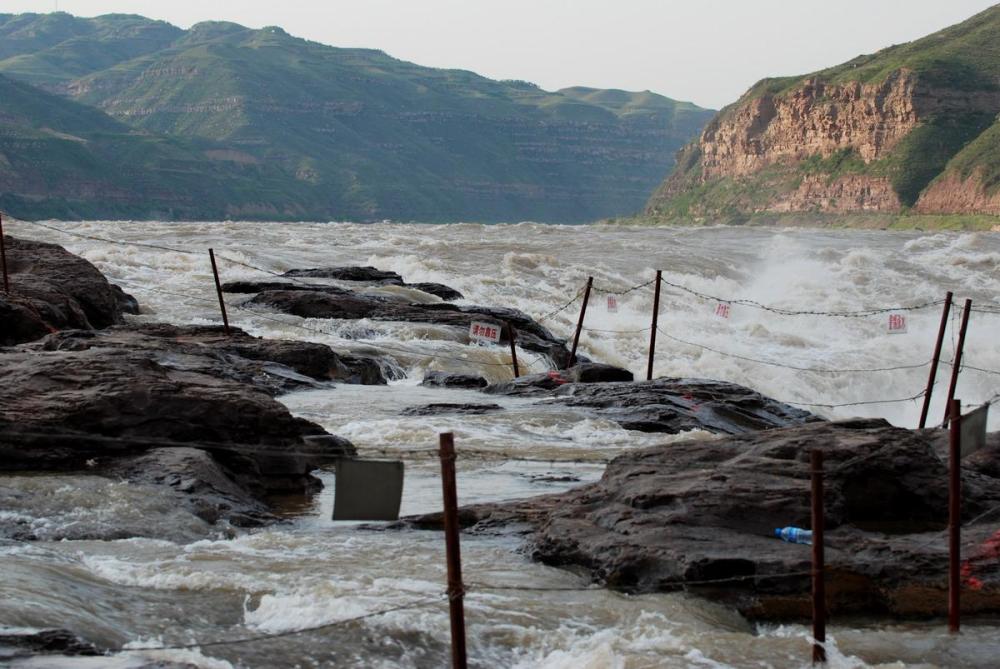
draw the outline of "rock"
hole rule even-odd
[[[350,294],[352,291],[334,286],[312,285],[299,282],[283,281],[235,281],[222,284],[223,292],[235,294],[252,294],[272,290],[294,290],[327,292],[345,295]]]
[[[604,364],[589,363],[580,363],[562,372],[562,376],[572,383],[595,383],[618,382],[632,382],[634,378],[633,374],[628,370]]]
[[[517,344],[524,349],[544,354],[558,366],[566,365],[570,357],[564,340],[558,339],[546,329],[521,312],[513,309],[472,306],[460,306],[449,303],[409,304],[357,293],[339,294],[315,290],[272,290],[258,293],[248,304],[264,306],[305,318],[358,319],[426,323],[453,327],[463,333],[467,333],[473,321],[488,322],[503,330],[501,342],[510,342],[504,324],[509,321],[517,331]]]
[[[665,378],[641,382],[571,383],[573,375],[586,378],[629,373],[609,366],[578,365],[579,373],[572,370],[529,375],[487,387],[484,393],[500,395],[546,397],[548,402],[587,409],[591,415],[614,421],[626,429],[674,434],[696,429],[725,434],[737,434],[822,420],[810,413],[766,397],[748,388],[725,382],[697,379],[673,379]]]
[[[68,656],[94,656],[102,654],[94,645],[81,639],[67,629],[25,629],[0,627],[0,649],[5,648],[17,649],[18,654],[57,653]],[[0,650],[0,659],[5,658],[5,653]]]
[[[515,502],[462,508],[459,519],[466,527],[488,528],[527,523],[529,548],[533,558],[550,565],[579,567],[588,570],[594,580],[620,590],[643,593],[683,589],[731,604],[743,614],[756,619],[800,619],[810,615],[810,546],[785,543],[773,537],[774,528],[789,526],[810,527],[810,450],[824,451],[827,584],[827,607],[833,616],[882,612],[910,618],[944,614],[946,608],[947,538],[947,469],[929,437],[876,420],[855,420],[749,433],[716,440],[692,440],[628,453],[612,460],[600,482],[565,493]],[[967,612],[1000,613],[1000,571],[996,570],[997,519],[964,528],[966,587],[962,608]],[[1000,503],[1000,480],[963,467],[963,519],[967,522]],[[440,523],[440,513],[412,519],[416,527],[432,527]]]
[[[495,404],[467,404],[445,403],[437,403],[428,405],[406,408],[400,414],[407,416],[427,416],[452,414],[469,415],[479,415],[503,410],[502,406]]]
[[[304,278],[308,277],[315,278],[325,278],[341,280],[398,285],[404,285],[402,277],[395,272],[385,271],[369,266],[348,266],[346,267],[335,267],[304,269],[292,269],[282,275],[286,277]]]
[[[318,386],[322,382],[337,381],[370,385],[383,385],[387,382],[376,359],[361,356],[337,354],[326,345],[297,340],[272,340],[253,337],[238,328],[232,328],[228,337],[220,326],[179,326],[157,323],[145,323],[110,328],[103,331],[70,330],[50,335],[30,348],[48,351],[81,351],[100,348],[147,352],[150,358],[167,367],[190,370],[246,384],[272,395]]]
[[[80,329],[104,328],[122,322],[124,313],[137,313],[137,302],[119,288],[110,284],[97,268],[87,261],[54,244],[19,239],[5,235],[11,286],[11,294],[0,294],[0,345],[7,346],[34,340],[54,331],[67,328]]]
[[[464,297],[462,293],[448,286],[439,283],[421,282],[419,283],[406,283],[405,286],[416,289],[429,294],[439,297],[444,300],[448,300],[463,299]]]
[[[211,452],[222,465],[239,476],[242,484],[256,494],[283,491],[309,491],[317,482],[308,472],[324,461],[355,451],[349,442],[329,436],[321,427],[291,415],[285,407],[267,395],[234,381],[221,379],[190,369],[162,364],[145,352],[99,348],[89,350],[60,352],[13,350],[0,355],[0,373],[6,381],[0,387],[0,470],[83,470],[88,459],[129,456],[160,446],[194,445]]]
[[[487,380],[481,376],[477,375],[451,373],[439,371],[429,371],[425,375],[421,383],[422,386],[473,389],[485,388],[488,384]]]

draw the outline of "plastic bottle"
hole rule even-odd
[[[787,542],[810,545],[812,544],[812,531],[806,530],[800,528],[788,526],[788,527],[775,529],[775,536]]]

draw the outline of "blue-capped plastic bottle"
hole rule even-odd
[[[775,529],[775,536],[787,542],[810,545],[812,544],[812,531],[806,530],[800,528],[788,526],[788,527]]]

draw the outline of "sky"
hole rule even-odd
[[[82,17],[110,13],[133,13],[164,20],[184,28],[203,20],[228,20],[252,27],[279,25],[291,34],[335,46],[377,48],[402,59],[429,66],[467,69],[495,79],[523,79],[551,90],[574,85],[632,90],[647,90],[715,109],[732,102],[760,78],[808,73],[893,44],[909,41],[963,20],[995,3],[987,0],[309,0],[0,0],[0,13],[66,11]]]

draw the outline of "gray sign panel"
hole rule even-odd
[[[372,521],[385,521],[398,520],[404,479],[404,463],[399,461],[374,461],[347,459],[337,461],[333,520]]]
[[[960,425],[961,431],[961,442],[960,457],[964,458],[981,449],[986,445],[987,423],[989,404],[984,405],[961,417]]]

